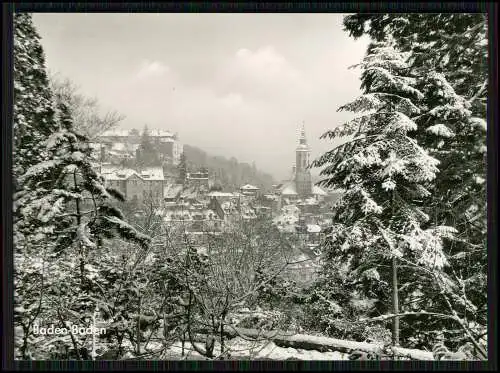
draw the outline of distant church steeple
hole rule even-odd
[[[301,128],[298,147],[296,149],[296,167],[295,180],[297,193],[301,196],[307,196],[312,194],[312,184],[310,171],[308,167],[309,165],[310,150],[307,144],[306,136],[305,131],[305,127],[304,122]]]
[[[300,133],[299,144],[303,145],[307,145],[307,142],[305,132],[305,126],[303,121],[302,127]]]

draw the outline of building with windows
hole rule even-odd
[[[245,196],[255,196],[259,193],[260,189],[260,188],[257,187],[249,184],[247,184],[240,187],[240,193]]]
[[[186,183],[187,185],[192,186],[205,187],[208,191],[209,185],[209,176],[208,171],[204,170],[199,170],[201,171],[187,173],[186,178]]]
[[[127,200],[136,200],[141,201],[149,197],[159,199],[163,198],[164,180],[162,167],[147,167],[138,171],[133,169],[117,167],[112,165],[101,165],[100,172],[105,181],[105,186],[114,188],[121,192]]]

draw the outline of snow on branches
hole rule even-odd
[[[361,65],[363,95],[339,109],[363,114],[325,134],[323,138],[346,138],[345,142],[316,160],[314,166],[323,168],[321,174],[324,178],[320,183],[336,188],[341,188],[345,191],[334,211],[335,231],[330,237],[328,258],[342,257],[344,262],[351,269],[347,271],[352,281],[373,284],[363,289],[367,298],[374,288],[385,289],[380,295],[389,301],[391,295],[385,284],[392,282],[390,271],[380,271],[380,266],[390,266],[393,259],[402,260],[407,259],[427,270],[440,270],[448,263],[443,251],[443,240],[449,238],[453,230],[449,228],[428,226],[429,216],[423,207],[423,202],[430,197],[430,189],[439,171],[439,162],[416,140],[420,129],[416,121],[427,109],[423,102],[425,92],[419,91],[419,80],[412,76],[406,61],[407,56],[399,52],[389,42],[373,43]],[[441,130],[440,135],[447,134],[442,127],[434,127],[434,132]],[[460,100],[448,101],[456,104]]]

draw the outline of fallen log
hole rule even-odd
[[[238,337],[257,339],[270,340],[280,347],[286,347],[297,348],[307,350],[316,350],[321,352],[332,351],[336,351],[344,353],[350,353],[357,350],[372,353],[379,354],[383,353],[384,345],[382,344],[352,341],[301,334],[294,334],[278,331],[269,331],[265,332],[255,329],[237,328],[226,326],[224,333],[228,338],[233,338]],[[403,358],[408,358],[414,360],[434,360],[433,353],[428,351],[391,346],[391,350],[394,357]]]

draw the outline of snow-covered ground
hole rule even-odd
[[[281,360],[293,359],[304,360],[348,360],[348,354],[335,351],[322,352],[315,350],[298,349],[289,347],[288,348],[277,346],[274,342],[267,340],[256,340],[244,339],[240,337],[225,340],[225,351],[229,353],[229,357],[225,357],[226,360],[256,360],[260,359]],[[154,356],[153,359],[168,360],[181,360],[185,359],[190,360],[204,360],[206,358],[196,352],[189,342],[185,342],[184,349],[184,357],[182,354],[182,346],[179,340],[164,350],[160,357]],[[159,342],[151,342],[148,346],[148,351],[159,351],[163,348]],[[216,358],[220,353],[220,343],[216,341],[213,353]],[[133,351],[133,346],[125,340],[124,347],[130,351]],[[129,352],[122,358],[127,359],[134,359],[134,355]],[[204,348],[203,343],[197,343],[198,347]]]
[[[348,354],[338,352],[334,351],[330,352],[321,352],[314,350],[309,350],[279,347],[273,341],[251,341],[236,337],[226,342],[226,349],[230,351],[230,358],[264,359],[283,360],[293,358],[301,360],[348,360]],[[163,357],[166,359],[182,359],[181,353],[182,349],[180,341],[170,347]],[[192,358],[197,357],[201,357],[197,352],[192,349],[190,343],[186,342],[185,347],[185,355]],[[214,352],[215,356],[220,350],[220,344],[216,342]]]

